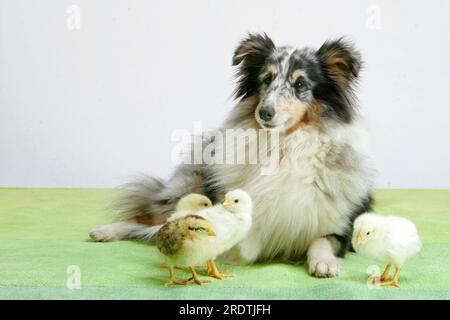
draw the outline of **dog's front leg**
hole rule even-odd
[[[334,277],[338,275],[339,271],[339,262],[338,258],[334,255],[335,250],[331,241],[327,238],[323,237],[324,238],[319,238],[313,241],[308,250],[307,255],[307,261],[309,272],[312,275],[318,277]]]
[[[149,241],[153,238],[149,237],[159,230],[159,226],[153,227],[143,224],[139,223],[134,219],[130,219],[109,224],[102,225],[94,228],[90,231],[89,235],[94,241],[101,242],[107,242],[116,241],[124,239],[133,239],[145,241]]]

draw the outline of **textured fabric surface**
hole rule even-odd
[[[417,224],[424,246],[422,252],[406,264],[400,279],[401,288],[370,288],[367,284],[368,271],[384,267],[350,252],[343,261],[339,277],[332,279],[317,279],[308,275],[305,266],[282,263],[275,263],[246,266],[218,266],[227,269],[238,277],[215,282],[203,286],[167,287],[163,285],[167,278],[167,271],[158,267],[162,261],[155,247],[128,241],[108,243],[95,243],[89,240],[88,231],[94,226],[112,221],[113,217],[106,208],[116,190],[82,189],[19,189],[1,188],[0,193],[0,299],[394,299],[450,299],[450,190],[376,190],[376,212],[407,217]],[[68,289],[67,284],[72,269],[70,265],[80,269],[81,289]],[[177,271],[178,277],[189,277],[187,272]]]

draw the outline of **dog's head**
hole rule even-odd
[[[308,124],[317,123],[325,119],[335,120],[346,123],[350,122],[354,115],[353,88],[357,81],[361,65],[359,53],[349,43],[342,39],[326,42],[317,50],[286,47],[277,47],[267,35],[249,34],[239,45],[233,56],[233,65],[239,66],[238,72],[239,82],[236,91],[236,97],[242,99],[252,98],[255,102],[254,109],[254,116],[258,124],[265,129],[283,131],[291,131]]]

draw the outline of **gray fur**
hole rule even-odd
[[[132,239],[147,243],[152,243],[155,241],[155,237],[156,235],[162,227],[164,225],[160,224],[162,225],[158,225],[147,227],[145,227],[130,229],[128,234],[126,238],[128,239]]]
[[[183,165],[179,166],[171,178],[165,181],[151,176],[143,175],[134,181],[123,186],[119,196],[113,205],[119,213],[121,219],[127,219],[139,216],[152,215],[161,215],[167,217],[175,208],[177,201],[186,194],[193,193],[203,193],[204,179],[204,169],[202,165]]]

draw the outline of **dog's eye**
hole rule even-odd
[[[270,85],[270,84],[272,81],[272,77],[273,76],[269,75],[265,77],[263,81],[265,83],[263,84],[269,85]]]
[[[302,79],[298,79],[295,83],[294,85],[296,89],[303,89],[305,86],[305,84],[303,80]]]

